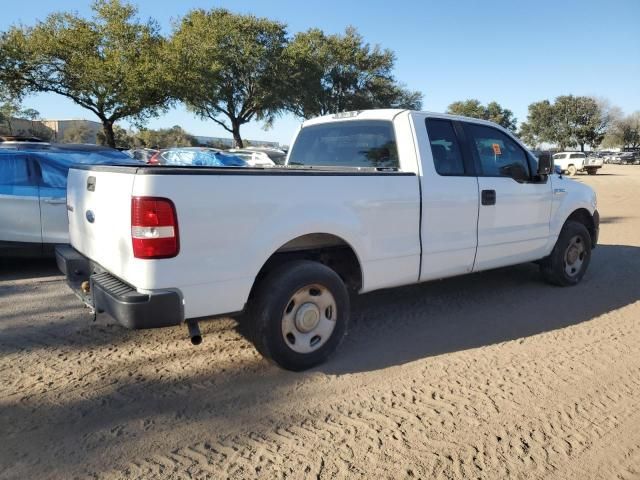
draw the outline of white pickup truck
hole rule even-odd
[[[558,285],[575,285],[583,278],[597,240],[600,221],[592,188],[551,173],[551,157],[535,158],[511,133],[494,124],[470,118],[402,110],[377,110],[339,114],[306,121],[296,135],[285,166],[265,168],[217,167],[85,166],[70,170],[67,197],[71,246],[57,248],[57,261],[72,288],[98,312],[105,312],[132,329],[188,324],[193,343],[200,343],[199,319],[229,315],[247,323],[248,336],[263,355],[287,369],[302,370],[318,364],[337,348],[350,322],[349,291],[364,292],[454,276],[526,262],[539,262],[543,278]]]

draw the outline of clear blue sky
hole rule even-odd
[[[329,33],[340,32],[348,25],[354,25],[368,42],[392,49],[397,54],[396,77],[410,88],[424,92],[424,110],[441,112],[454,100],[477,98],[483,102],[496,101],[514,112],[520,122],[526,119],[527,107],[531,102],[566,94],[589,95],[607,98],[627,114],[640,109],[640,0],[537,0],[533,2],[498,0],[467,0],[452,2],[429,0],[414,1],[390,0],[304,2],[299,0],[223,0],[219,1],[189,0],[179,1],[137,0],[141,18],[157,18],[166,33],[170,33],[172,22],[192,8],[224,7],[236,12],[267,16],[286,23],[291,34],[316,26]],[[14,23],[32,24],[52,11],[71,10],[88,15],[90,2],[63,0],[28,0],[3,2],[0,29],[4,30]],[[48,94],[28,98],[24,105],[37,109],[44,118],[93,118],[93,114],[56,95]],[[209,121],[201,121],[179,107],[148,123],[151,129],[179,124],[195,135],[229,136],[221,128]],[[288,143],[300,120],[285,115],[267,132],[258,123],[243,126],[243,137]]]

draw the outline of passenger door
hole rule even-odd
[[[468,154],[459,138],[460,128],[451,119],[428,117],[414,113],[414,125],[421,161],[421,182],[422,204],[421,232],[422,254],[420,280],[424,281],[472,272],[477,244],[477,224],[479,203],[478,182],[473,171],[473,166]]]
[[[40,172],[39,189],[39,195],[42,229],[42,240],[44,244],[52,244],[69,243],[68,220],[66,205],[66,185],[68,169],[64,166],[58,165],[51,158],[47,158],[46,153],[41,156],[37,156],[33,159],[38,162]]]
[[[478,221],[478,247],[473,271],[479,271],[539,259],[544,255],[550,231],[551,193],[551,183],[547,177],[537,177],[537,162],[520,144],[501,130],[487,125],[465,122],[464,127],[477,168],[480,193],[480,205]]]
[[[38,190],[34,165],[29,160],[25,154],[19,152],[6,150],[0,153],[0,241],[5,248],[22,247],[24,243],[30,243],[39,250],[42,239],[41,233],[40,212]]]

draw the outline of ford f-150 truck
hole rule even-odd
[[[551,173],[550,156],[535,157],[508,131],[490,122],[462,117],[403,110],[376,110],[336,114],[307,121],[299,129],[284,166],[260,168],[234,167],[81,166],[69,171],[67,198],[71,246],[57,248],[57,261],[72,288],[98,312],[105,312],[132,329],[188,324],[193,343],[200,343],[198,320],[227,315],[246,323],[247,334],[261,354],[287,369],[302,370],[318,364],[337,348],[349,325],[349,291],[359,293],[476,272],[526,262],[538,262],[544,279],[561,286],[575,285],[583,278],[598,236],[599,222],[595,192],[587,186]]]

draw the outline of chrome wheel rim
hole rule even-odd
[[[574,277],[580,273],[587,254],[584,242],[581,236],[576,235],[570,239],[567,249],[565,250],[564,261],[565,273],[570,277]]]
[[[298,353],[305,354],[311,353],[319,349],[328,341],[336,326],[337,310],[336,302],[330,291],[322,285],[313,284],[303,287],[294,293],[285,307],[282,317],[282,334],[285,342],[290,349]]]

